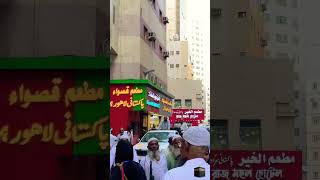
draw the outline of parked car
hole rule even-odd
[[[133,148],[136,150],[139,160],[141,160],[141,158],[147,155],[148,148],[147,150],[148,140],[151,138],[157,138],[159,141],[159,150],[162,151],[168,147],[169,143],[168,144],[169,136],[169,135],[174,134],[179,134],[178,131],[174,130],[152,130],[148,132],[141,138],[141,139]]]

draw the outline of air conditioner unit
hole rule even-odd
[[[260,42],[261,47],[266,47],[267,45],[267,40],[266,40],[262,38],[261,37]]]
[[[220,8],[213,8],[212,10],[211,8],[211,13],[213,17],[217,17],[221,16],[222,12],[222,9]]]
[[[261,11],[264,12],[268,9],[267,8],[266,4],[261,4]]]
[[[164,58],[168,58],[169,56],[169,51],[165,51],[164,53],[163,51],[163,56]]]
[[[163,20],[164,25],[165,24],[169,23],[169,21],[168,17],[163,17],[162,22]]]
[[[156,34],[153,32],[149,32],[148,35],[148,40],[151,41],[155,41],[156,39]]]

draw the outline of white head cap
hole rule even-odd
[[[206,146],[210,148],[210,134],[207,129],[206,129],[202,127],[193,126],[189,128],[183,133],[183,139],[192,145],[197,146]]]
[[[153,137],[154,138],[150,138],[148,141],[148,145],[151,141],[155,141],[159,142],[159,140],[158,139]]]
[[[176,134],[174,135],[172,140],[174,140],[178,138],[182,138],[180,135]]]

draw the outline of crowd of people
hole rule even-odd
[[[191,180],[195,179],[200,180],[210,180],[210,167],[208,163],[210,150],[210,134],[204,127],[190,127],[184,131],[183,135],[170,135],[169,140],[169,145],[167,149],[160,151],[159,146],[159,140],[156,138],[150,138],[148,141],[148,149],[146,157],[145,155],[139,162],[136,152],[130,142],[130,134],[125,133],[122,128],[118,137],[111,135],[110,140],[110,180],[183,180]]]

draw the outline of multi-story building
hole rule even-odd
[[[211,73],[211,82],[213,95],[211,95],[212,104],[211,107],[211,114],[214,114],[214,119],[211,123],[213,132],[211,140],[215,148],[225,149],[276,150],[294,150],[294,119],[296,114],[294,110],[293,87],[293,64],[287,59],[283,59],[275,60],[264,58],[267,42],[264,36],[264,24],[263,17],[265,10],[265,4],[258,1],[232,1],[214,0],[211,4]]]
[[[24,56],[49,56],[66,55],[89,56],[95,56],[104,54],[108,49],[109,26],[110,12],[109,2],[101,0],[75,2],[59,0],[51,1],[24,0],[26,1],[9,1],[1,2],[1,11],[0,26],[5,28],[0,28],[0,56],[7,56],[15,57]]]
[[[209,19],[210,11],[209,7],[210,1],[206,0],[201,2],[186,0],[188,1],[180,1],[180,28],[180,40],[188,41],[189,49],[189,62],[193,68],[194,80],[202,80],[202,86],[203,104],[205,107],[205,109],[208,109],[210,102],[207,95],[211,91],[207,91],[210,86],[210,76],[206,75],[210,73],[210,30]],[[210,115],[208,110],[206,114],[206,119],[209,119]]]
[[[113,7],[118,6],[118,13],[115,7],[116,22],[119,23],[118,28],[110,32],[119,31],[118,38],[113,41],[115,45],[114,46],[118,48],[117,56],[114,57],[111,68],[111,79],[149,79],[155,84],[163,89],[167,89],[166,47],[166,25],[169,21],[164,20],[165,16],[165,2],[159,0],[147,1],[149,0],[135,1],[118,0]],[[113,23],[113,18],[110,22]],[[112,40],[113,33],[111,37]]]
[[[293,83],[293,77],[292,64],[287,60],[280,61],[267,59],[259,59],[251,57],[232,57],[222,56],[211,58],[212,79],[212,88],[215,95],[212,97],[213,105],[210,112],[214,114],[214,120],[211,121],[211,129],[214,133],[211,134],[211,139],[214,149],[249,150],[294,150],[294,120],[295,114],[294,110]]]
[[[192,80],[192,71],[191,66],[188,61],[188,43],[185,41],[169,41],[168,46],[168,51],[170,55],[170,56],[167,61],[167,68],[168,78],[175,79],[185,79]]]
[[[110,40],[111,46],[111,88],[110,101],[111,105],[110,114],[110,126],[114,129],[113,133],[117,134],[122,127],[128,130],[132,128],[136,137],[137,138],[154,126],[158,125],[163,118],[170,116],[171,104],[172,97],[167,91],[168,86],[167,73],[167,59],[169,56],[166,45],[166,27],[169,21],[166,15],[166,2],[161,0],[142,0],[138,1],[126,0],[112,0],[110,5],[111,9],[111,36]],[[126,89],[135,88],[139,88],[137,92],[128,96],[117,94],[112,92],[123,88]],[[119,102],[136,102],[138,97],[139,101],[133,105],[128,104],[114,105]]]

